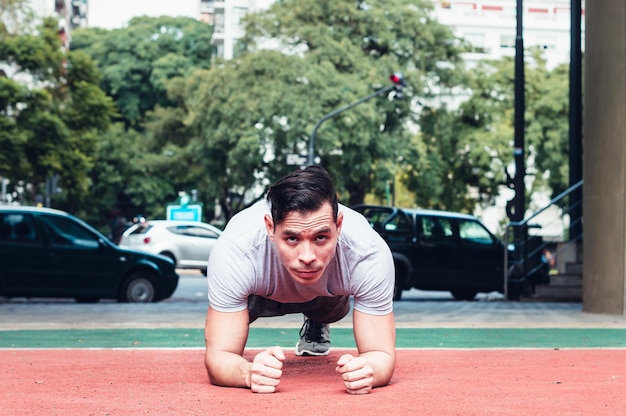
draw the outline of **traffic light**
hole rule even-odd
[[[407,85],[404,78],[403,74],[400,72],[394,72],[390,77],[390,79],[394,86],[395,94],[395,99],[402,99],[403,97],[403,88]]]

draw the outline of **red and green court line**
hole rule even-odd
[[[626,328],[397,328],[397,348],[449,349],[500,348],[626,348]],[[10,330],[0,331],[0,349],[72,348],[204,348],[203,330],[198,328],[131,328],[129,329],[66,329],[44,330]],[[299,336],[299,328],[251,328],[246,348],[260,348],[273,345],[292,347]],[[336,348],[355,348],[352,328],[331,328],[332,346]]]

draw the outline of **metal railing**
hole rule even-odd
[[[563,228],[563,233],[560,237],[562,242],[574,243],[582,240],[583,236],[581,225],[583,217],[571,218],[571,212],[582,212],[579,208],[582,204],[582,199],[576,200],[565,200],[575,191],[582,187],[583,181],[581,180],[554,198],[545,206],[524,220],[510,223],[506,226],[503,240],[508,246],[513,248],[512,253],[505,249],[504,264],[504,290],[506,298],[512,300],[518,300],[524,294],[531,290],[534,284],[549,278],[544,252],[555,242],[546,240],[540,233],[542,226],[535,223],[541,215],[546,213],[552,207],[557,207],[562,211],[557,220],[562,220],[565,216],[569,216],[568,229]],[[581,230],[578,235],[570,235],[572,230]],[[557,251],[554,256],[559,256]]]

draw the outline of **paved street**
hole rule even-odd
[[[202,328],[207,305],[206,280],[201,274],[193,272],[181,272],[181,282],[173,297],[163,302],[151,304],[121,304],[111,301],[104,301],[94,304],[78,304],[70,300],[52,300],[0,299],[0,330],[33,329],[143,328]],[[448,327],[471,328],[582,328],[592,327],[607,328],[626,328],[626,316],[583,313],[581,303],[533,302],[509,302],[497,293],[479,296],[478,300],[469,302],[453,300],[447,292],[428,292],[414,290],[404,293],[403,300],[394,303],[397,326],[411,328],[437,328]],[[298,315],[289,315],[284,317],[261,319],[254,323],[253,327],[301,327],[302,317]],[[332,326],[337,327],[347,327],[352,324],[349,316]]]

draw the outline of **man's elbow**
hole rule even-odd
[[[224,385],[220,381],[220,377],[218,376],[217,367],[215,364],[215,357],[211,357],[209,353],[206,353],[205,356],[205,360],[204,360],[208,378],[211,384],[219,386]]]
[[[233,356],[230,354],[211,354],[207,353],[205,356],[205,365],[207,372],[208,378],[211,384],[222,387],[250,387],[250,369],[251,363],[239,356]]]
[[[395,356],[395,350],[392,354],[382,352],[378,357],[379,359],[378,364],[376,367],[376,373],[373,387],[379,387],[386,386],[390,382],[392,377],[394,373],[396,361]]]
[[[205,360],[205,364],[209,381],[212,385],[223,387],[227,387],[229,385],[228,384],[224,382],[223,377],[220,376],[220,372],[216,370],[215,366],[211,366],[209,362]]]

